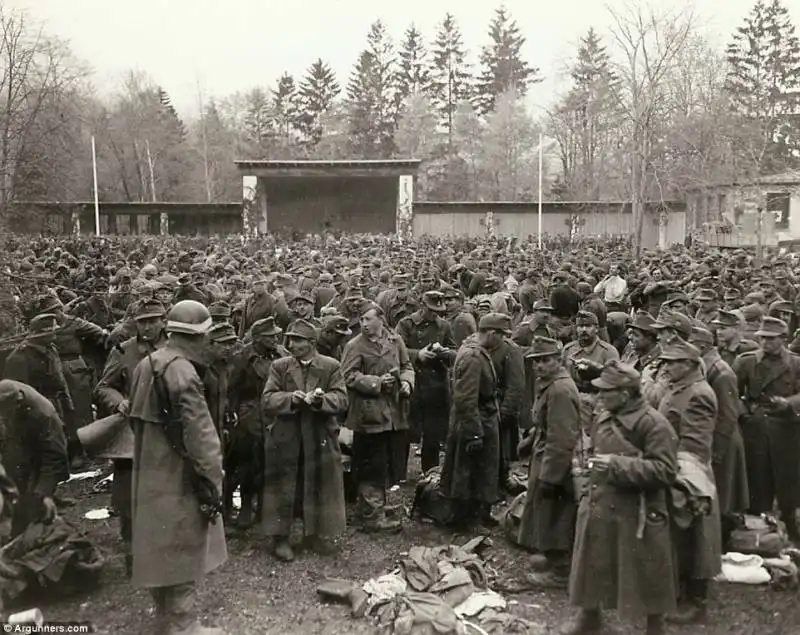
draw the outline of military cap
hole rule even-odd
[[[561,354],[562,346],[558,340],[539,336],[535,336],[531,346],[525,356],[527,358],[534,358],[559,355]]]
[[[793,313],[795,312],[793,304],[791,302],[784,300],[776,300],[769,305],[769,312],[786,312]]]
[[[509,316],[501,313],[492,312],[487,314],[480,318],[479,325],[479,330],[497,330],[510,333],[511,329],[511,320]]]
[[[281,333],[282,329],[275,324],[275,318],[271,316],[263,318],[253,323],[250,330],[253,337],[260,335],[276,335]]]
[[[654,325],[656,321],[647,311],[639,309],[636,313],[632,321],[628,325],[628,327],[647,333],[654,333]]]
[[[129,279],[132,277],[131,272],[127,267],[123,267],[117,271],[117,278],[121,280],[126,278]]]
[[[328,306],[326,305],[320,309],[320,313],[321,317],[333,316],[334,315],[339,315],[338,309],[334,306]]]
[[[737,314],[735,313],[723,310],[719,310],[717,313],[717,317],[711,322],[712,325],[722,327],[737,327],[741,325],[741,320]]]
[[[353,299],[364,300],[364,295],[362,289],[358,287],[349,287],[344,299],[345,301]]]
[[[775,281],[770,277],[764,276],[759,282],[759,286],[765,286],[774,287],[775,285]]]
[[[35,316],[30,322],[30,329],[32,333],[40,333],[46,330],[50,330],[55,326],[57,318],[56,315],[48,313],[43,313]]]
[[[611,360],[605,364],[599,377],[591,381],[592,385],[602,390],[613,390],[621,388],[636,388],[641,386],[641,375],[633,366],[623,363],[618,360]]]
[[[542,299],[543,300],[538,300],[534,302],[533,309],[535,311],[542,311],[553,312],[554,310],[552,306],[549,301]]]
[[[597,315],[595,313],[588,311],[582,310],[577,313],[575,321],[576,325],[592,325],[597,326],[599,323]]]
[[[441,291],[432,290],[433,291],[428,291],[423,294],[422,300],[426,307],[437,312],[443,312],[447,310],[444,301],[445,295]]]
[[[612,311],[607,314],[607,325],[622,328],[629,326],[631,321],[630,316],[626,313],[619,311]]]
[[[286,286],[294,284],[294,279],[291,275],[284,273],[279,273],[275,276],[274,283],[277,286]]]
[[[689,342],[693,344],[696,342],[714,346],[714,338],[713,334],[709,331],[707,329],[695,326],[692,330],[689,340]]]
[[[764,316],[764,311],[762,307],[758,304],[749,304],[741,309],[744,319],[748,322],[759,320]]]
[[[321,319],[322,327],[323,330],[328,330],[346,336],[351,334],[352,332],[349,327],[349,322],[347,318],[341,315],[327,315]]]
[[[476,298],[476,302],[477,306],[487,306],[492,307],[492,299],[490,295],[482,295]]]
[[[658,329],[671,328],[678,332],[679,335],[685,339],[690,336],[693,324],[689,318],[681,313],[674,311],[667,310],[661,312],[655,322],[653,323],[652,328],[658,330]]]
[[[725,300],[732,300],[741,298],[741,290],[734,288],[730,288],[725,291],[723,296]]]
[[[562,281],[566,281],[570,278],[569,277],[568,273],[564,271],[557,271],[557,272],[553,274],[552,281],[555,282]]]
[[[203,264],[201,263],[193,263],[190,267],[190,272],[203,272],[205,268]]]
[[[406,285],[409,281],[409,274],[404,274],[399,273],[393,275],[391,281],[393,285],[401,284]]]
[[[107,278],[101,277],[96,277],[93,281],[93,288],[98,289],[103,288],[107,289],[109,286],[109,282]]]
[[[766,300],[765,295],[761,292],[758,291],[749,293],[745,296],[744,300],[746,304],[765,304]]]
[[[192,281],[191,275],[188,273],[182,273],[178,278],[178,284],[183,286],[186,285],[190,284]]]
[[[695,297],[696,300],[701,301],[711,301],[717,299],[716,294],[713,289],[703,288],[699,289]]]
[[[449,267],[448,272],[452,274],[454,274],[458,273],[463,270],[466,269],[465,265],[461,263],[457,263]]]
[[[319,275],[318,281],[322,283],[322,282],[327,283],[333,282],[333,275],[328,272],[324,272]]]
[[[262,273],[259,272],[254,275],[252,281],[252,285],[262,284],[263,285],[267,284],[268,280],[268,277]]]
[[[788,334],[788,328],[786,323],[782,320],[772,317],[764,317],[758,330],[754,335],[761,337],[774,337]]]
[[[701,353],[695,346],[683,340],[677,339],[666,346],[662,351],[659,358],[666,361],[675,361],[682,360],[701,361]],[[689,334],[691,337],[691,329]]]
[[[303,319],[297,319],[288,326],[286,333],[286,338],[294,337],[312,341],[316,341],[318,334],[316,329],[313,324]]]
[[[213,342],[227,342],[237,340],[237,335],[233,326],[228,323],[219,323],[212,326],[207,332],[209,339]]]
[[[303,301],[309,304],[314,304],[314,301],[311,295],[308,291],[300,291],[293,293],[290,298],[289,296],[286,303],[290,305],[298,301]]]
[[[442,284],[441,290],[445,298],[457,298],[463,295],[460,290],[457,289],[453,286],[449,284]]]
[[[666,299],[663,304],[668,306],[676,302],[681,302],[687,304],[691,303],[688,297],[685,293],[677,291],[672,292],[668,293]]]
[[[209,314],[213,317],[230,317],[232,312],[230,304],[225,301],[221,300],[211,304],[209,307]]]
[[[135,320],[142,320],[157,317],[164,317],[166,313],[165,309],[161,302],[152,298],[146,298],[139,301],[135,310]]]

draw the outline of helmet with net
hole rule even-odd
[[[212,319],[206,306],[199,302],[192,300],[184,300],[175,304],[170,310],[167,315],[166,331],[169,333],[178,333],[190,335],[204,335],[213,323]]]

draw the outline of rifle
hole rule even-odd
[[[183,437],[183,426],[180,420],[173,415],[162,373],[157,373],[150,353],[147,354],[151,369],[154,389],[158,400],[160,413],[164,424],[163,428],[168,442],[175,452],[183,459],[189,480],[199,500],[201,512],[208,522],[215,525],[217,516],[221,514],[223,510],[221,497],[215,485],[205,476],[197,473],[185,448]]]

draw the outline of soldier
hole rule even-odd
[[[728,312],[740,309],[743,305],[742,295],[740,290],[735,288],[726,289],[723,297],[724,303],[723,309]]]
[[[593,313],[586,311],[579,311],[575,320],[577,340],[565,346],[563,350],[563,366],[571,375],[581,393],[592,394],[597,392],[591,383],[592,379],[597,378],[604,365],[609,361],[619,359],[619,354],[612,345],[599,339],[598,333],[599,327],[597,316]]]
[[[451,325],[455,346],[460,347],[464,340],[469,336],[477,332],[477,324],[473,315],[464,307],[464,296],[461,291],[448,285],[443,287],[443,291],[445,298],[445,304],[447,311],[445,317]]]
[[[242,340],[250,328],[255,322],[268,317],[275,317],[276,302],[274,297],[268,293],[266,288],[267,280],[263,275],[258,275],[254,278],[252,286],[253,294],[246,302],[242,313],[242,317],[239,332],[239,336]]]
[[[519,534],[519,545],[542,554],[541,559],[533,563],[538,570],[528,577],[535,586],[566,586],[569,569],[576,510],[576,495],[572,482],[572,457],[578,443],[581,426],[581,404],[576,384],[561,363],[562,353],[558,340],[536,337],[526,356],[532,358],[536,376],[536,386],[533,410],[533,434],[521,443],[520,455],[531,453],[527,493],[521,519]]]
[[[381,308],[383,312],[386,316],[387,324],[390,328],[395,328],[401,319],[413,313],[418,308],[415,300],[408,289],[409,279],[409,274],[395,274],[392,279],[392,288],[382,291],[377,297],[376,302]]]
[[[438,291],[426,291],[422,297],[423,308],[400,320],[396,330],[405,343],[415,374],[415,391],[411,399],[410,414],[412,429],[411,439],[416,443],[422,438],[421,465],[423,473],[439,465],[439,452],[446,439],[448,424],[450,401],[448,381],[448,369],[456,353],[450,325],[442,316],[446,311],[443,294]]]
[[[452,380],[453,396],[445,457],[440,484],[443,493],[453,504],[452,524],[457,527],[468,526],[477,521],[491,521],[491,506],[497,501],[500,454],[499,423],[500,414],[497,399],[497,377],[489,350],[499,345],[508,326],[508,318],[498,319],[497,315],[482,317],[479,333],[467,338],[460,348],[453,363]]]
[[[352,333],[349,327],[347,318],[341,315],[329,315],[320,319],[321,325],[319,338],[316,343],[318,354],[333,358],[340,362],[345,341]]]
[[[408,429],[408,400],[413,392],[415,377],[413,366],[402,338],[385,326],[383,310],[378,305],[370,303],[362,308],[361,333],[347,343],[343,351],[342,370],[348,388],[349,404],[346,425],[354,432],[353,449],[353,461],[358,490],[358,509],[363,531],[396,531],[401,529],[400,520],[386,516],[386,489],[403,478]]]
[[[592,383],[599,389],[599,400],[603,408],[595,426],[589,486],[580,501],[569,586],[570,602],[582,608],[579,618],[561,631],[562,635],[577,635],[602,631],[601,609],[617,609],[623,618],[647,614],[646,635],[665,635],[664,615],[675,608],[675,597],[672,546],[669,528],[668,492],[677,472],[677,436],[667,420],[647,404],[641,393],[639,373],[631,366],[612,360]]]
[[[287,297],[287,302],[289,309],[288,322],[291,323],[299,319],[305,320],[313,324],[317,328],[321,327],[321,323],[314,315],[314,301],[310,292],[297,292]]]
[[[122,268],[117,273],[117,288],[111,295],[109,303],[114,321],[120,321],[125,315],[129,305],[133,303],[135,299],[131,288],[132,278],[129,268]]]
[[[9,476],[19,491],[19,500],[15,506],[12,524],[12,537],[20,534],[32,522],[39,520],[46,522],[52,521],[57,512],[54,497],[57,484],[69,478],[69,468],[63,424],[51,402],[29,385],[14,380],[4,379],[0,381],[0,414],[3,418],[4,426],[0,450]],[[4,498],[3,505],[14,503]]]
[[[771,512],[776,501],[789,538],[794,542],[800,541],[795,513],[800,504],[800,478],[798,456],[800,452],[800,427],[796,425],[797,414],[800,410],[800,358],[786,350],[787,331],[786,324],[776,318],[765,317],[757,334],[761,342],[760,350],[744,353],[737,358],[733,367],[738,379],[739,392],[745,404],[746,412],[742,419],[742,432],[744,440],[750,501],[749,512],[755,514]]]
[[[319,316],[322,308],[330,303],[335,294],[335,291],[332,285],[333,279],[333,275],[328,272],[323,272],[318,276],[317,284],[312,291],[312,296],[314,300],[314,305],[315,315]]]
[[[173,299],[174,304],[184,300],[192,300],[208,306],[212,303],[213,299],[209,293],[205,290],[200,288],[197,284],[196,279],[189,273],[182,273],[178,279],[178,288]]]
[[[236,523],[239,528],[246,529],[252,525],[263,481],[263,438],[266,422],[262,413],[260,400],[263,389],[269,375],[270,366],[276,360],[289,354],[277,341],[282,331],[275,323],[275,318],[270,316],[254,323],[250,330],[252,338],[234,358],[229,384],[229,410],[237,415],[237,422],[225,449],[225,494],[226,516],[232,513],[232,497],[236,487],[240,487],[241,507]]]
[[[717,298],[715,292],[711,289],[700,289],[695,298],[700,306],[694,317],[702,323],[708,329],[717,317],[718,313]]]
[[[708,583],[719,573],[721,564],[721,533],[718,501],[714,485],[713,460],[713,438],[718,412],[716,395],[704,377],[700,351],[680,338],[663,347],[661,357],[670,379],[669,389],[662,399],[658,411],[669,421],[678,437],[678,478],[685,472],[690,476],[699,470],[702,477],[710,486],[711,511],[696,513],[684,506],[680,519],[673,514],[672,523],[673,542],[676,548],[680,594],[679,612],[668,617],[671,622],[687,624],[704,621],[707,609]]]
[[[223,322],[212,325],[207,334],[209,350],[209,363],[204,378],[204,383],[206,387],[206,398],[209,409],[216,428],[222,439],[227,424],[231,419],[228,405],[229,383],[232,368],[232,355],[238,340],[236,333],[232,325]]]
[[[77,304],[70,314],[76,317],[84,319],[102,328],[106,329],[114,325],[117,320],[114,315],[112,308],[107,298],[109,287],[108,279],[98,277],[93,280],[92,289],[85,300]]]
[[[689,342],[700,350],[705,367],[707,381],[716,395],[718,407],[718,414],[713,438],[712,455],[712,463],[718,495],[720,514],[723,524],[723,539],[727,533],[726,526],[731,526],[726,520],[732,514],[745,512],[749,506],[749,499],[744,444],[739,426],[739,419],[743,411],[742,403],[739,398],[737,378],[731,367],[723,360],[715,347],[713,334],[709,331],[695,327],[692,332]]]
[[[722,359],[732,367],[737,357],[743,353],[758,350],[758,344],[754,341],[743,337],[743,321],[736,313],[720,310],[716,319],[711,323],[715,328],[718,350]]]
[[[202,304],[189,300],[177,303],[167,316],[168,343],[137,365],[132,381],[130,415],[135,436],[133,485],[133,586],[148,588],[154,599],[159,627],[169,633],[191,633],[195,635],[223,635],[221,630],[200,627],[196,613],[196,584],[199,578],[222,565],[228,557],[221,517],[222,459],[219,439],[204,397],[204,387],[196,369],[205,365],[206,351],[205,334],[212,324],[208,311]]]
[[[148,299],[138,305],[135,317],[137,334],[111,350],[102,375],[94,391],[94,399],[102,417],[117,413],[127,415],[129,411],[133,374],[138,363],[148,355],[163,347],[167,340],[164,321],[165,313],[162,305],[153,299]],[[131,449],[128,457],[113,459],[113,474],[111,504],[117,513],[120,520],[120,535],[122,540],[128,574],[131,575],[132,559],[131,551],[132,529],[132,505],[131,496],[133,465],[133,433],[129,426],[125,425],[121,432],[127,439],[125,446]]]
[[[648,403],[654,407],[659,403],[668,386],[669,380],[659,358],[661,351],[658,339],[657,323],[647,311],[638,310],[634,320],[628,328],[630,343],[621,360],[626,364],[631,364],[641,375],[641,391]]]
[[[218,324],[229,323],[231,318],[232,312],[230,304],[223,300],[212,303],[209,307],[209,313],[214,324]]]
[[[315,349],[316,329],[310,322],[301,319],[293,322],[286,334],[287,346],[292,355],[273,362],[261,399],[263,412],[274,420],[265,442],[265,484],[263,492],[261,532],[275,538],[274,554],[283,561],[293,561],[294,554],[289,544],[289,535],[295,516],[303,519],[305,542],[318,553],[329,555],[333,550],[332,538],[344,531],[346,524],[342,461],[338,440],[337,417],[347,412],[347,389],[337,361],[318,354]]]

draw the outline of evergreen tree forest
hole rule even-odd
[[[300,75],[286,72],[231,95],[203,95],[201,114],[186,118],[174,108],[168,86],[160,86],[144,73],[131,72],[113,96],[100,98],[91,87],[91,74],[57,37],[26,37],[39,28],[25,15],[0,9],[0,57],[9,69],[0,88],[0,210],[16,200],[90,200],[93,192],[89,138],[96,136],[101,201],[237,201],[242,193],[234,159],[377,159],[414,158],[422,160],[417,197],[432,200],[535,200],[538,190],[539,138],[544,139],[544,190],[548,198],[578,201],[683,198],[694,187],[800,168],[800,43],[786,0],[756,0],[722,49],[709,44],[699,24],[687,11],[661,12],[637,4],[613,17],[610,31],[590,29],[577,42],[566,69],[542,69],[522,27],[504,5],[498,5],[485,29],[483,41],[466,42],[456,14],[444,14],[430,33],[413,24],[390,26],[376,19],[364,35],[363,47],[347,73],[337,75],[322,49],[309,52],[309,65]],[[550,97],[548,109],[530,105],[546,76],[557,76],[563,90]]]

